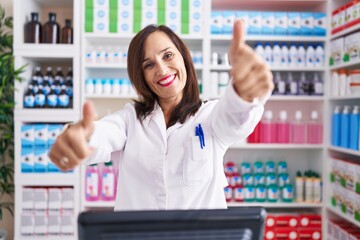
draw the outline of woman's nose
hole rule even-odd
[[[163,76],[167,74],[168,68],[167,64],[163,62],[161,62],[159,63],[158,64],[157,74],[160,76]]]

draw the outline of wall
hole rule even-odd
[[[9,211],[5,211],[3,216],[3,220],[1,221],[0,222],[0,228],[4,228],[8,231],[8,235],[7,240],[12,240],[13,238],[14,221],[12,216],[7,212]],[[13,0],[0,0],[0,4],[5,10],[6,16],[12,16],[13,14]]]

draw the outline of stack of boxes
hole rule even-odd
[[[213,11],[211,14],[211,34],[232,34],[233,24],[236,18],[244,21],[247,28],[247,34],[252,35],[279,35],[324,36],[326,35],[326,13],[298,12],[279,12],[239,11],[235,12],[231,11]]]
[[[343,30],[347,28],[349,28],[355,25],[360,24],[360,1],[358,0],[354,0],[336,9],[332,12],[331,27],[331,33],[334,34]]]
[[[22,236],[31,237],[38,236],[36,237],[57,236],[73,236],[75,231],[74,202],[74,188],[31,188],[27,187],[22,189],[22,212],[20,218],[20,231]]]
[[[360,165],[352,162],[338,159],[330,159],[331,163],[331,167],[330,180],[332,184],[332,190],[331,203],[332,207],[343,214],[350,219],[360,223]]]
[[[53,172],[58,172],[60,171],[55,164],[50,161],[48,157],[48,153],[52,146],[55,142],[57,136],[59,135],[63,128],[63,124],[24,124],[21,128],[21,172],[25,173],[34,172],[40,173]]]
[[[139,32],[141,29],[150,24],[165,25],[169,26],[173,31],[179,34],[187,34],[195,36],[201,35],[203,31],[203,0],[85,0],[85,32],[104,33],[111,33],[130,34]]]
[[[328,240],[336,240],[340,239],[343,240],[359,240],[360,238],[360,234],[359,227],[356,226],[350,223],[340,219],[329,219],[327,222],[327,228]]]
[[[284,214],[274,215],[272,214],[267,216],[265,228],[264,240],[286,239],[293,240],[318,240],[322,239],[322,234],[321,227],[322,221],[320,215],[312,214]]]
[[[330,57],[330,66],[335,66],[350,62],[356,62],[360,61],[360,45],[359,41],[360,37],[360,32],[356,32],[351,34],[344,37],[341,37],[331,41],[331,45],[330,50],[331,48]]]

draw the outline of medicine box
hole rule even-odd
[[[35,142],[34,146],[37,147],[42,147],[46,148],[48,143],[48,129],[47,124],[36,124],[34,125],[35,137]]]
[[[22,148],[21,151],[21,172],[24,173],[29,172],[33,172],[34,170],[34,149],[32,148]]]
[[[28,211],[32,212],[34,209],[34,189],[32,188],[22,188],[22,196],[21,205],[22,211]]]
[[[49,188],[48,191],[48,209],[51,211],[59,211],[61,210],[62,196],[62,189],[60,188]]]
[[[331,51],[330,54],[330,65],[338,65],[343,63],[342,58],[343,60],[344,48],[344,38],[342,37],[331,41],[330,46]]]
[[[21,147],[24,148],[32,148],[34,145],[35,136],[34,127],[32,124],[26,124],[21,126]]]
[[[34,191],[34,207],[35,211],[46,211],[48,208],[48,189],[46,188],[35,188]]]
[[[223,23],[223,27],[222,32],[225,34],[231,34],[233,30],[233,27],[235,19],[235,12],[229,11],[223,11],[223,15],[222,17]]]
[[[222,12],[218,11],[213,11],[211,14],[211,21],[210,25],[211,33],[214,34],[220,34],[222,33],[223,25],[223,19]]]
[[[34,156],[34,172],[47,172],[48,166],[48,161],[47,148],[41,147],[35,147]]]
[[[117,23],[118,29],[118,33],[121,34],[131,34],[133,31],[133,20],[134,22],[133,16],[133,12],[131,9],[125,8],[120,8],[118,11],[118,25]]]
[[[63,128],[63,125],[61,124],[48,124],[48,146],[50,147],[55,143],[56,139],[60,134]]]
[[[275,15],[275,27],[274,31],[275,35],[285,35],[287,34],[288,26],[288,22],[287,13],[285,12],[275,12],[274,17]]]
[[[304,36],[309,36],[313,34],[314,28],[314,18],[313,13],[309,12],[303,12],[299,15],[301,15],[301,35]]]
[[[47,213],[44,211],[40,211],[42,212],[37,211],[34,215],[34,232],[35,236],[47,236],[47,230],[48,222]]]
[[[249,13],[249,24],[248,33],[251,35],[260,35],[262,31],[262,17],[261,12],[254,11]]]
[[[263,12],[262,15],[262,34],[265,35],[274,35],[275,29],[275,17],[273,12]]]
[[[298,12],[289,12],[288,15],[288,34],[291,35],[300,35],[301,33],[301,20],[300,13]]]
[[[326,36],[327,22],[326,13],[313,13],[314,19],[314,24],[313,35],[316,36]]]
[[[34,233],[34,225],[35,227],[34,217],[32,212],[22,212],[20,218],[20,234],[25,237],[32,237]]]

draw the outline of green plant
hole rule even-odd
[[[14,84],[15,80],[21,81],[20,75],[23,71],[24,67],[15,70],[13,51],[13,34],[12,36],[13,21],[13,17],[6,17],[4,8],[0,5],[0,220],[2,220],[3,210],[4,209],[8,210],[13,216],[13,210],[14,206],[12,201],[5,202],[3,199],[7,195],[13,196],[14,192],[14,185],[13,181],[14,175],[14,123],[13,112],[15,103],[14,98],[14,91],[15,89]]]

